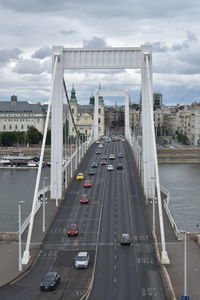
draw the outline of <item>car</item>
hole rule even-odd
[[[92,169],[88,171],[88,175],[91,175],[89,176],[95,175],[95,171]]]
[[[78,173],[76,177],[77,180],[83,180],[84,178],[84,174],[82,173]]]
[[[96,154],[101,154],[101,150],[98,149],[96,152]]]
[[[103,143],[99,144],[99,148],[103,148],[103,144],[101,144]]]
[[[60,282],[60,275],[56,272],[48,272],[48,274],[47,272],[41,281],[40,286],[40,287],[42,291],[48,291],[56,289],[57,285],[58,286]]]
[[[80,203],[83,204],[88,204],[88,200],[89,202],[88,197],[86,194],[83,194],[80,198]]]
[[[74,236],[78,235],[79,232],[77,224],[69,224],[67,227],[67,232],[68,236]]]
[[[98,140],[97,139],[96,144],[100,144],[100,141]]]
[[[107,160],[107,156],[106,155],[102,155],[104,156],[101,156],[101,160]]]
[[[91,169],[91,170],[88,171],[88,175],[91,175],[89,176],[95,175],[95,171]]]
[[[107,163],[107,161],[105,160],[101,160],[100,163],[102,165],[106,165]]]
[[[108,165],[107,170],[109,171],[113,171],[114,169],[113,165]]]
[[[89,256],[88,252],[79,252],[75,258],[75,265],[74,265],[76,269],[84,269],[88,268],[89,264]]]
[[[129,233],[123,233],[121,234],[120,243],[122,245],[130,245],[131,243],[131,238]]]
[[[89,180],[85,180],[84,184],[82,185],[86,188],[90,188],[92,186],[92,182]]]
[[[118,171],[119,170],[122,170],[123,168],[123,166],[120,162],[117,166]]]
[[[118,158],[123,158],[123,153],[119,152],[121,153],[118,153]]]
[[[99,165],[95,162],[94,161],[91,165],[91,168],[97,168],[98,166]]]
[[[109,159],[111,160],[115,159],[115,158],[114,154],[110,154]]]

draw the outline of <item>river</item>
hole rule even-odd
[[[199,231],[200,226],[200,164],[159,164],[161,186],[162,185],[170,191],[171,197],[169,206],[179,229],[194,232]],[[25,201],[22,205],[22,221],[26,218],[30,212],[33,196],[37,170],[4,170],[0,169],[0,174],[1,178],[0,185],[0,203],[1,207],[0,212],[0,231],[18,231],[18,201]],[[43,168],[41,178],[48,177],[47,182],[49,184],[50,168]]]

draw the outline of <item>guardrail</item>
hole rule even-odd
[[[169,220],[172,227],[178,240],[179,240],[180,236],[180,232],[175,222],[171,212],[168,205],[170,200],[170,193],[167,189],[162,186],[160,186],[161,190],[162,193],[166,195],[166,200],[163,200],[163,205],[164,207]]]

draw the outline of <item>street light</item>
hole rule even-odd
[[[46,201],[44,189],[45,187],[45,182],[48,178],[49,177],[44,177],[43,180],[43,195],[42,200],[43,214],[43,224],[42,229],[43,227],[43,232],[45,232],[45,207]]]
[[[18,204],[18,237],[19,249],[18,253],[19,257],[19,271],[22,271],[22,264],[21,259],[22,261],[21,252],[22,248],[21,243],[21,205],[25,202],[23,201],[19,201]]]
[[[181,296],[181,300],[189,300],[189,296],[186,294],[188,294],[187,291],[187,232],[183,232],[184,234],[184,296]]]

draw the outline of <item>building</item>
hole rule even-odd
[[[69,110],[68,110],[69,132],[69,136],[74,136],[76,135],[76,131],[73,122],[74,121],[75,124],[78,132],[85,135],[89,136],[91,133],[93,123],[94,107],[94,95],[90,96],[90,101],[88,105],[79,105],[77,101],[76,94],[76,92],[73,85],[71,92],[70,103],[71,111],[73,116],[73,121]],[[103,97],[99,97],[99,105],[98,110],[99,116],[98,120],[99,128],[99,136],[103,136],[105,131],[104,108],[104,102]]]
[[[17,96],[13,95],[11,98],[11,101],[0,101],[0,132],[10,132],[15,131],[26,132],[29,126],[34,126],[39,131],[43,134],[45,124],[46,116],[46,112],[47,106],[39,104],[33,104],[26,101],[18,101]]]

